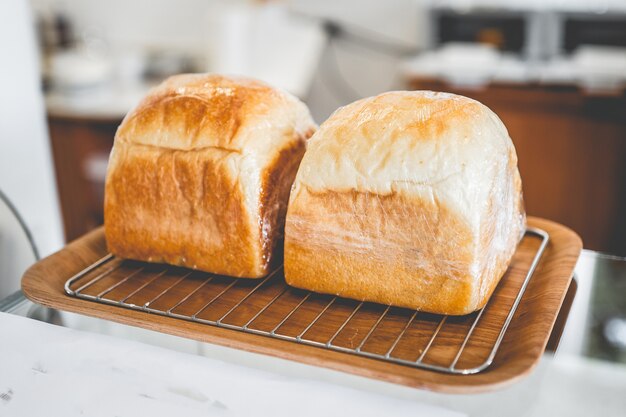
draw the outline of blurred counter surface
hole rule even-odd
[[[502,51],[491,45],[468,42],[449,42],[435,49],[420,54],[404,63],[403,69],[407,76],[413,78],[437,78],[459,87],[480,88],[492,83],[541,85],[546,87],[563,86],[576,86],[587,95],[614,96],[623,95],[626,84],[626,47],[582,45],[569,54],[556,54],[548,58],[539,59],[512,52]]]
[[[131,86],[113,85],[108,88],[87,89],[70,93],[56,90],[49,91],[45,97],[47,111],[49,118],[110,120],[116,122],[121,121],[128,111],[135,106],[155,83],[141,82]]]
[[[5,410],[12,415],[32,415],[57,411],[65,415],[120,415],[131,414],[172,415],[184,410],[187,415],[203,415],[208,412],[236,415],[294,415],[316,415],[336,413],[366,415],[495,416],[623,416],[626,404],[626,306],[623,296],[626,285],[626,259],[584,250],[575,271],[577,288],[557,351],[546,353],[534,371],[527,377],[504,389],[482,394],[461,395],[441,394],[419,390],[284,360],[207,344],[67,313],[57,314],[55,322],[73,330],[34,322],[46,317],[41,308],[24,299],[19,293],[0,302],[0,317],[0,355],[14,359],[0,364],[0,414]]]

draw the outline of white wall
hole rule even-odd
[[[0,68],[0,188],[12,201],[33,233],[37,245],[42,255],[46,255],[60,248],[63,241],[61,224],[45,118],[43,99],[41,91],[38,58],[30,9],[27,0],[2,0],[0,4],[0,53],[2,57]],[[8,285],[12,291],[19,289],[16,277],[0,277],[0,292],[7,291]],[[5,251],[12,249],[4,247],[3,262],[10,262],[14,257]]]

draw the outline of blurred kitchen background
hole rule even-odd
[[[614,256],[626,256],[626,1],[538,0],[311,0],[257,1],[229,0],[3,0],[0,4],[0,50],[4,53],[0,72],[0,188],[26,223],[42,256],[102,224],[103,191],[107,160],[118,124],[149,88],[170,75],[182,72],[219,72],[250,75],[292,92],[307,103],[319,124],[336,108],[360,98],[395,89],[424,89],[453,92],[477,99],[495,111],[505,123],[516,146],[528,214],[548,218],[568,226],[581,235],[585,248],[609,254],[600,262],[584,252],[576,272],[593,278],[579,280],[577,296],[578,308],[574,307],[570,319],[586,325],[569,332],[561,346],[597,357],[626,362],[626,262]],[[19,274],[3,274],[16,277],[9,286],[0,287],[0,298],[19,288]],[[0,249],[9,248],[5,259],[16,258],[10,244],[0,238]],[[24,32],[18,22],[25,19],[32,23],[32,31]],[[40,112],[47,116],[47,124],[37,122]],[[0,276],[7,264],[0,255]]]
[[[449,91],[478,99],[496,111],[508,128],[518,152],[528,214],[556,220],[580,233],[587,248],[626,256],[626,98],[626,1],[530,0],[484,1],[371,0],[273,1],[167,0],[31,0],[37,32],[50,137],[66,241],[74,239],[102,223],[103,179],[115,131],[126,112],[154,85],[169,75],[182,72],[220,72],[250,75],[290,91],[308,103],[316,120],[322,123],[335,108],[357,99],[393,89],[423,89]]]

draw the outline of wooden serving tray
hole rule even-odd
[[[482,372],[470,375],[456,375],[426,370],[356,355],[211,325],[124,308],[73,297],[65,293],[64,286],[68,279],[107,255],[103,229],[98,229],[71,243],[62,250],[35,264],[26,272],[22,280],[22,289],[28,298],[45,306],[105,319],[193,339],[324,367],[413,387],[446,392],[465,393],[493,390],[510,384],[529,373],[538,362],[545,349],[571,281],[574,268],[582,247],[581,239],[570,229],[550,221],[530,217],[527,225],[546,231],[551,239],[529,283],[492,364]],[[419,312],[419,320],[409,321],[414,312],[395,308],[385,319],[385,325],[368,340],[366,348],[373,352],[385,352],[401,333],[403,338],[396,348],[399,356],[428,351],[428,362],[435,364],[449,362],[463,340],[473,319],[472,315],[448,318],[437,337],[435,345],[423,348],[441,317]],[[540,241],[527,236],[521,242],[509,268],[485,309],[485,313],[468,342],[459,362],[482,361],[489,348],[487,341],[495,336],[506,316],[537,251]],[[156,280],[147,277],[159,270],[160,266],[128,261],[115,260],[121,272],[133,266],[138,272],[130,275],[146,283],[129,301],[141,304],[159,294],[158,302],[164,310],[180,301],[184,292],[176,285],[192,286],[202,273],[187,274],[180,268],[161,269]],[[267,319],[284,316],[293,309],[302,291],[286,287],[280,271],[268,281],[268,294],[251,297],[245,306],[234,311],[229,320],[244,323],[271,300],[279,299]],[[337,343],[353,349],[379,315],[382,306],[367,303],[345,328],[341,328]],[[327,318],[309,330],[306,336],[313,340],[324,333],[332,335],[354,308],[355,301],[339,299],[326,313]],[[287,334],[291,326],[298,335],[298,324],[307,327],[299,316],[319,314],[328,301],[324,297],[312,294],[306,305],[286,323],[282,332]],[[225,295],[219,304],[226,311],[256,286],[257,280],[238,280],[232,291],[231,301]],[[115,274],[111,274],[105,287],[94,288],[95,294],[115,282]],[[262,327],[264,321],[259,319],[251,325]],[[110,293],[120,292],[126,281]],[[217,277],[212,281],[227,280],[231,278]],[[207,310],[201,314],[213,314]]]

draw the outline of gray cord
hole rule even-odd
[[[23,231],[26,236],[32,250],[34,256],[36,260],[40,260],[40,255],[30,230],[16,208],[5,193],[0,190],[0,198],[5,204],[13,214],[18,221]]]

